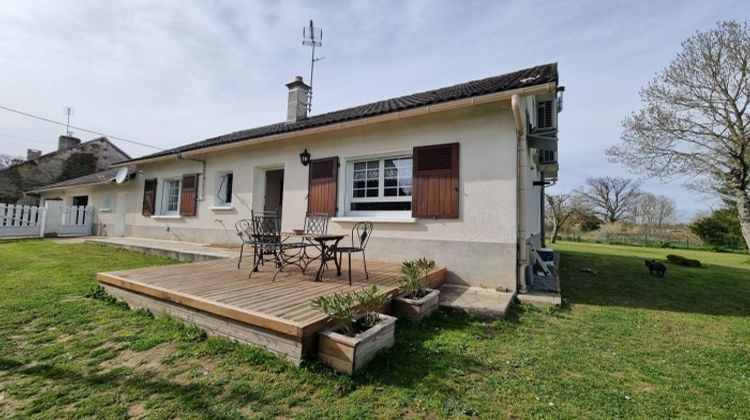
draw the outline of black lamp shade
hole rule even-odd
[[[310,153],[309,153],[306,148],[301,154],[300,152],[300,161],[303,166],[307,166],[309,164],[310,160]]]

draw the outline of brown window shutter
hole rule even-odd
[[[180,199],[179,212],[181,216],[196,216],[197,199],[198,174],[188,174],[182,176],[181,185]]]
[[[413,174],[412,217],[451,218],[459,218],[459,143],[418,147],[413,148]]]
[[[157,179],[146,179],[144,186],[144,193],[143,200],[142,215],[148,217],[153,215],[155,210],[155,204],[157,183]]]
[[[330,216],[336,216],[338,180],[338,157],[330,157],[321,159],[311,160],[309,164],[308,210],[309,213],[324,213]]]

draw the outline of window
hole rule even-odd
[[[99,200],[99,210],[110,210],[112,205],[112,192],[103,192],[100,197]]]
[[[225,206],[229,207],[232,201],[233,173],[226,173],[220,174],[217,178],[217,182],[215,200],[215,206]]]
[[[164,186],[162,190],[161,210],[159,214],[166,215],[177,215],[179,210],[180,188],[180,179],[169,179],[164,181]]]
[[[408,215],[411,209],[412,181],[412,156],[387,157],[387,158],[356,161],[349,163],[348,168],[349,176],[347,198],[347,205],[348,213],[352,215],[372,216],[385,215],[391,216],[402,215]]]

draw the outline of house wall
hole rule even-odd
[[[45,201],[50,200],[62,200],[65,206],[71,206],[73,203],[73,198],[79,196],[88,196],[88,205],[94,207],[93,235],[102,236],[109,236],[113,235],[115,212],[117,193],[130,188],[131,186],[111,184],[101,185],[85,186],[52,191],[48,191],[40,193],[40,205],[44,205]]]
[[[307,207],[308,168],[299,163],[299,153],[307,148],[313,159],[338,156],[341,163],[339,174],[339,216],[343,214],[347,161],[375,154],[410,153],[414,146],[460,142],[460,214],[458,219],[418,219],[408,223],[377,222],[367,253],[367,258],[399,262],[409,258],[428,257],[449,268],[447,281],[493,288],[516,289],[517,186],[516,181],[516,134],[509,102],[488,104],[349,129],[246,146],[192,157],[206,160],[205,186],[196,217],[173,218],[145,217],[141,215],[144,183],[145,179],[172,177],[201,172],[202,164],[196,161],[175,159],[138,165],[138,178],[125,184],[129,190],[126,234],[132,236],[201,242],[228,243],[238,242],[233,226],[238,219],[249,217],[251,209],[262,209],[263,170],[284,168],[282,228],[287,231],[302,226]],[[213,209],[216,190],[216,175],[232,170],[234,177],[232,209]],[[350,233],[354,222],[331,219],[328,232]]]

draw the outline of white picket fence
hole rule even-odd
[[[43,237],[47,235],[85,236],[91,234],[93,218],[93,207],[75,206],[63,206],[61,202],[48,201],[44,207],[0,203],[0,237]]]

